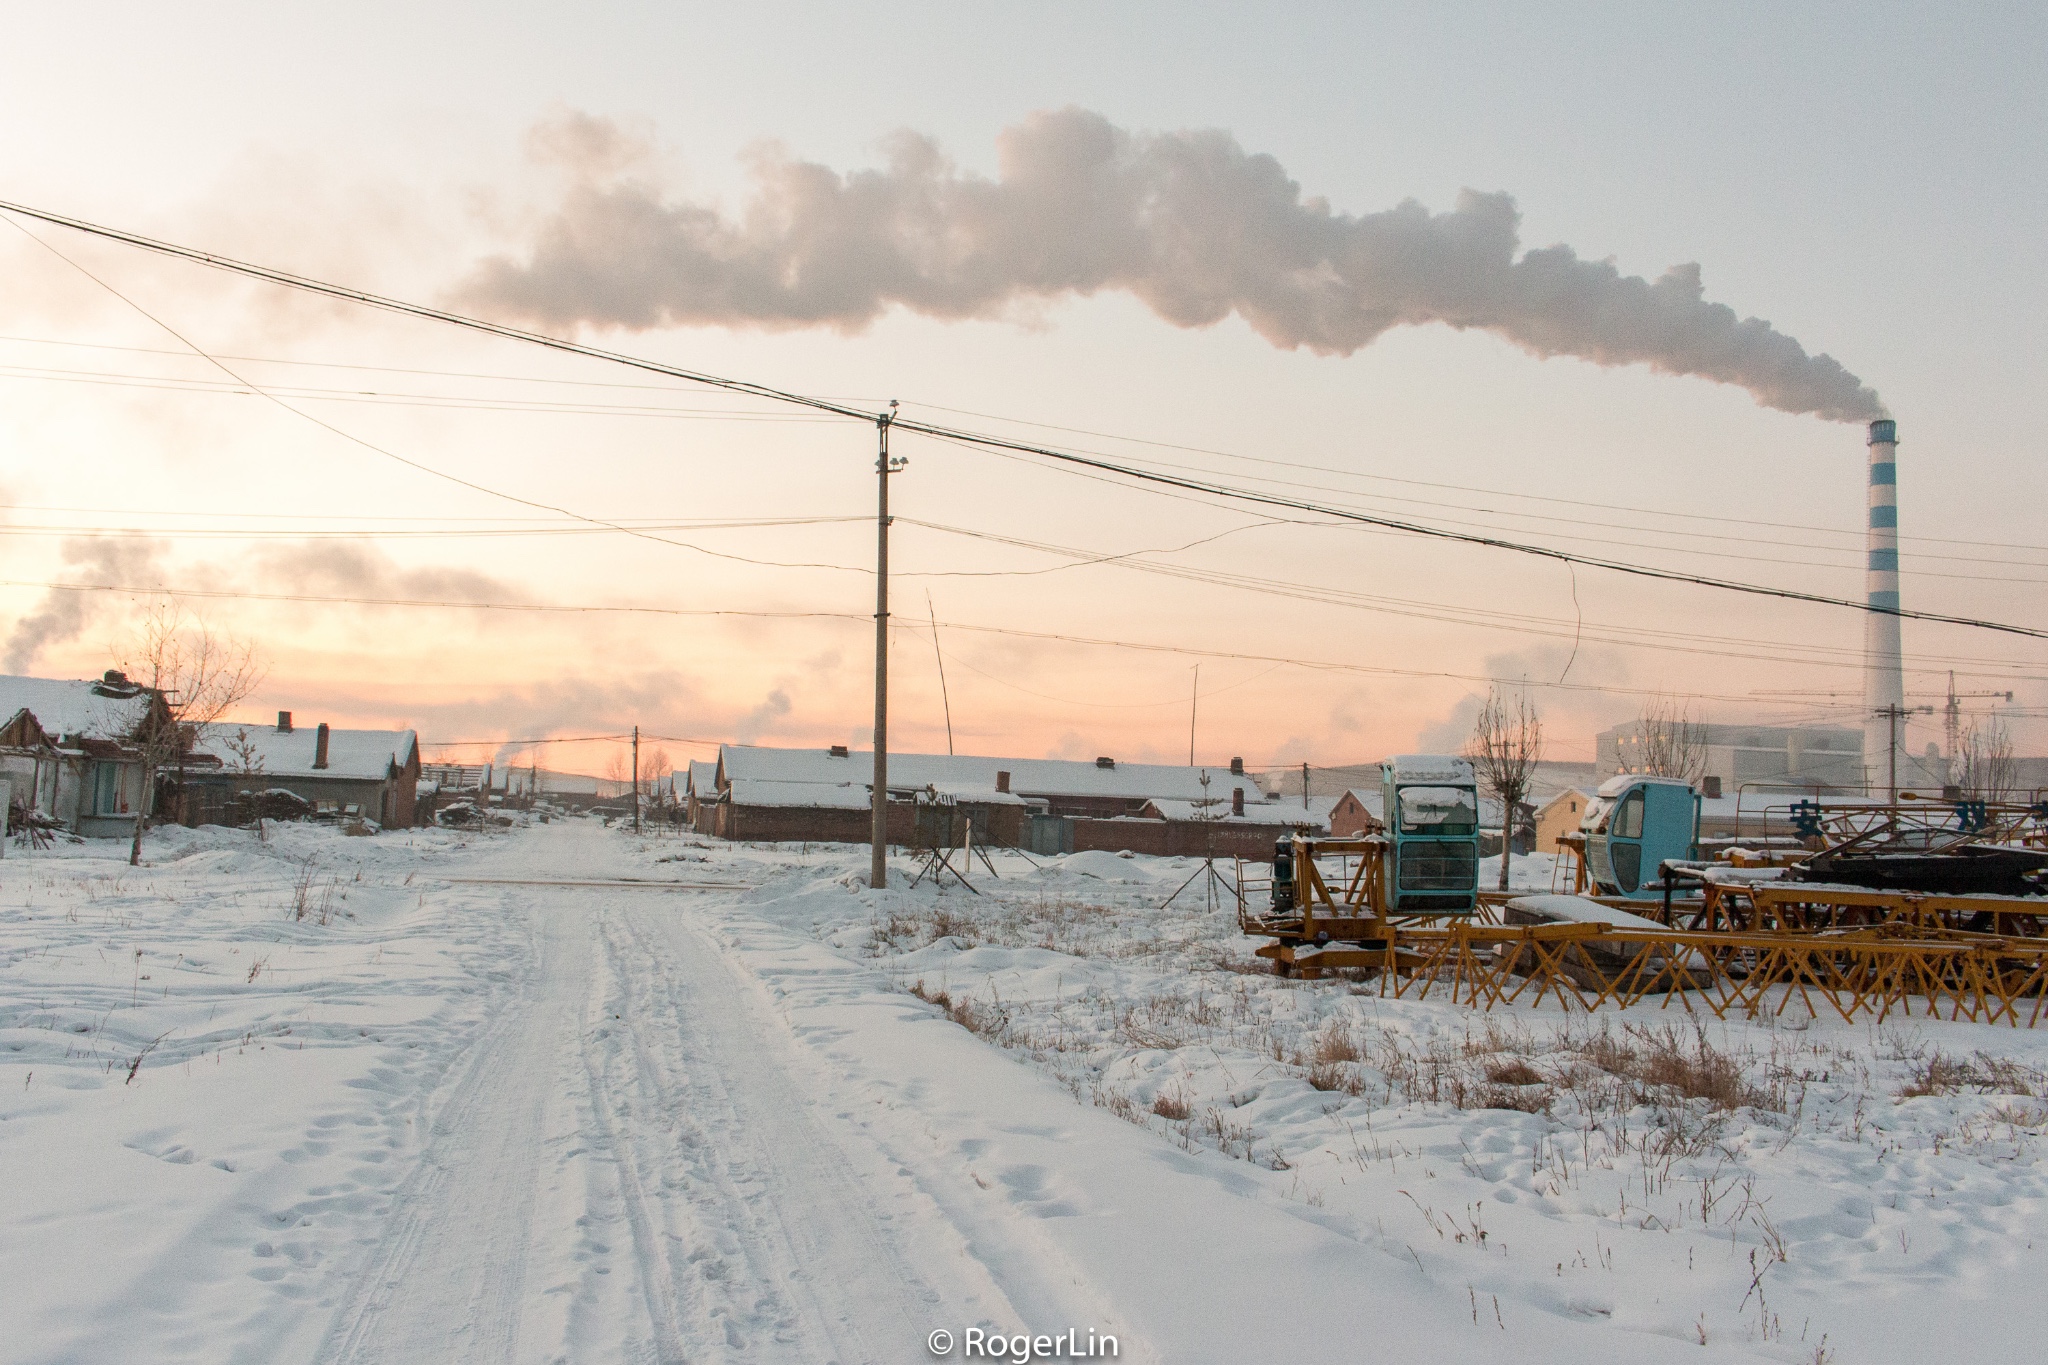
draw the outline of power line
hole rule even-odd
[[[897,428],[955,444],[1034,456],[1143,483],[1193,492],[1251,505],[1305,512],[1431,539],[1500,550],[1652,580],[2048,640],[2048,631],[1984,619],[1893,607],[1644,565],[1314,503],[1301,499],[1125,465],[1101,457],[897,416],[892,421]],[[228,272],[319,295],[681,379],[722,390],[829,413],[870,425],[876,414],[835,401],[658,362],[314,279],[2,200],[0,210]],[[354,443],[406,465],[487,494],[580,519],[596,521],[563,508],[504,493],[397,455],[275,399],[280,405]],[[136,309],[237,380],[261,390],[129,300]],[[119,297],[126,297],[73,262],[73,266]]]
[[[1374,472],[1272,458],[976,411],[911,400],[919,408],[1255,464],[1330,474],[1345,478],[1654,517],[1758,528],[1791,530],[1846,538],[1856,543],[1843,547],[1811,546],[1807,548],[1858,550],[1865,533],[1863,529],[1819,526],[1616,504],[1388,475]],[[480,380],[495,382],[672,393],[688,391],[674,386],[530,375],[520,375],[220,353],[219,359],[257,364]],[[185,358],[192,358],[191,351],[0,334],[0,341]],[[1611,522],[1495,509],[1477,509],[1424,499],[1382,495],[1387,500],[1577,525],[1610,526]],[[1900,540],[2048,553],[2048,545],[1901,533]],[[747,410],[702,409],[697,412],[747,414]],[[1707,534],[1671,531],[1666,534],[1717,538]],[[1971,556],[1929,556],[1922,557],[1971,560]],[[851,404],[874,400],[840,399]],[[1304,487],[1324,488],[1328,485],[1300,484]]]
[[[212,600],[235,600],[576,615],[639,614],[678,617],[846,620],[872,624],[873,617],[865,613],[661,607],[652,606],[515,603],[364,597],[294,593],[265,593],[149,586],[0,580],[0,586],[144,596],[154,595]],[[937,625],[953,631],[1208,659],[1225,659],[1368,675],[1524,686],[1546,690],[1662,698],[1668,690],[1557,682],[1435,669],[1414,669],[1189,646],[1129,641],[947,620]],[[1687,693],[1696,699],[1754,704],[1754,697],[1705,693]]]

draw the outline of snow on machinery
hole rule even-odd
[[[1433,992],[1470,1007],[1545,1001],[1582,1010],[1645,1004],[1755,1017],[1797,1008],[1877,1021],[1896,1013],[2033,1027],[2048,1018],[2048,896],[1953,895],[1819,881],[1874,858],[1887,875],[1982,876],[1984,853],[1962,852],[1973,839],[2039,885],[2048,870],[2048,806],[1844,802],[1832,812],[1804,802],[1809,840],[1797,866],[1760,867],[1741,853],[1711,864],[1696,857],[1700,803],[1686,782],[1631,774],[1605,784],[1577,834],[1579,894],[1484,893],[1477,890],[1477,794],[1462,760],[1401,758],[1382,765],[1384,829],[1354,840],[1294,836],[1279,844],[1269,880],[1238,864],[1238,911],[1241,930],[1271,940],[1254,950],[1281,975],[1315,978],[1332,969],[1366,973],[1384,996],[1426,998]]]
[[[1472,763],[1456,756],[1403,755],[1381,763],[1383,828],[1357,838],[1322,839],[1297,834],[1278,842],[1269,881],[1248,877],[1241,862],[1238,871],[1238,913],[1243,930],[1276,940],[1255,950],[1283,975],[1292,974],[1299,958],[1305,968],[1380,966],[1394,941],[1397,925],[1473,915],[1479,910],[1478,791]],[[1326,877],[1318,858],[1335,858],[1334,878]],[[1255,905],[1263,891],[1267,905]]]

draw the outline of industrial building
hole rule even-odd
[[[1687,726],[1704,754],[1700,784],[1709,797],[1750,788],[1818,788],[1822,790],[1862,791],[1865,783],[1864,732],[1855,728],[1835,726],[1777,727],[1754,725],[1698,723]],[[1655,745],[1657,736],[1646,733],[1645,722],[1635,721],[1600,732],[1596,737],[1596,781],[1620,774],[1646,771],[1645,749]]]

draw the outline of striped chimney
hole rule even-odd
[[[1894,723],[1886,709],[1904,707],[1899,608],[1901,604],[1898,565],[1896,425],[1892,419],[1878,419],[1869,423],[1868,456],[1867,603],[1875,610],[1865,616],[1866,713],[1865,762],[1875,784],[1886,779]]]

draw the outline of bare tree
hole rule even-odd
[[[1973,722],[1964,736],[1961,747],[1959,783],[1965,792],[1980,799],[1995,802],[2009,799],[2017,794],[2019,783],[2011,736],[2001,719],[1994,714],[1981,723]]]
[[[1675,778],[1696,784],[1704,773],[1707,761],[1707,733],[1705,724],[1691,720],[1687,704],[1669,697],[1658,697],[1645,705],[1638,718],[1636,735],[1622,737],[1621,765],[1623,772]]]
[[[656,745],[643,755],[641,774],[648,791],[659,799],[661,782],[671,773],[673,765],[671,758],[664,746]]]
[[[612,796],[623,795],[632,784],[629,774],[629,763],[623,752],[613,751],[606,760],[605,777],[612,790],[608,794]]]
[[[1503,840],[1499,889],[1508,890],[1514,824],[1517,810],[1527,797],[1543,745],[1542,725],[1536,708],[1525,690],[1516,690],[1511,698],[1495,687],[1477,718],[1467,751],[1482,785],[1500,803],[1503,813]]]
[[[232,759],[232,769],[242,780],[238,785],[243,793],[251,796],[255,819],[255,829],[260,843],[266,840],[261,794],[253,789],[255,779],[263,773],[261,751],[245,727],[239,727],[233,735],[224,741],[224,747]]]
[[[143,792],[136,806],[130,863],[139,864],[142,839],[159,775],[179,769],[199,731],[252,694],[264,674],[251,643],[215,635],[201,622],[190,620],[175,601],[158,601],[145,612],[128,672],[131,680],[151,690],[164,704],[136,737],[143,762]]]

